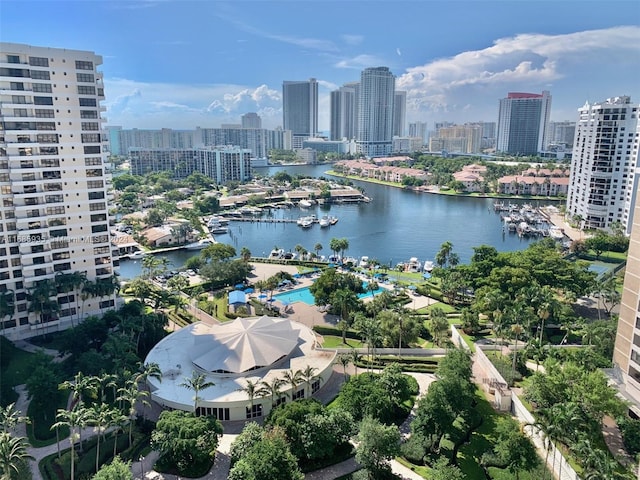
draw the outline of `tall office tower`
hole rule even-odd
[[[427,130],[428,126],[426,122],[415,122],[409,123],[409,137],[418,137],[423,139],[423,146],[427,141]]]
[[[355,138],[356,134],[357,116],[357,101],[358,83],[349,83],[330,93],[330,139],[336,141],[344,139],[350,140]]]
[[[575,142],[573,147],[569,188],[567,199],[567,215],[571,218],[579,218],[585,229],[609,229],[614,222],[620,222],[629,234],[631,226],[630,218],[633,205],[633,196],[638,184],[636,169],[638,165],[638,147],[640,132],[640,124],[638,120],[640,105],[631,103],[630,97],[623,96],[608,99],[604,102],[592,104],[587,103],[580,109],[576,129]]]
[[[307,81],[283,81],[283,122],[284,130],[291,130],[293,139],[293,148],[298,149],[302,147],[302,141],[311,137],[315,137],[318,131],[318,84],[316,79],[312,78]]]
[[[545,146],[551,107],[551,94],[547,91],[543,91],[542,94],[522,93],[510,92],[507,98],[501,99],[499,105],[499,114],[497,130],[497,151],[517,155],[537,155]]]
[[[358,132],[356,142],[358,152],[370,157],[383,156],[389,155],[392,151],[393,123],[393,108],[395,92],[395,77],[390,71],[388,67],[375,67],[365,69],[361,74],[358,119]]]
[[[571,121],[553,122],[552,120],[549,124],[548,144],[544,146],[546,148],[550,145],[564,145],[572,148],[575,134],[576,123]]]
[[[102,73],[97,70],[103,59],[92,52],[31,46],[22,44],[0,43],[0,118],[3,128],[0,140],[0,291],[14,307],[2,316],[2,334],[12,339],[26,338],[66,328],[87,316],[97,314],[115,305],[115,267],[109,233],[110,167],[107,158],[107,137],[103,135],[100,103],[104,98]],[[81,301],[80,294],[85,282],[92,282],[100,294]]]
[[[631,408],[637,416],[640,416],[640,195],[636,195],[635,202],[635,210],[632,226],[621,302],[613,358],[615,375],[619,388],[625,392],[625,397],[632,401]]]
[[[253,112],[245,113],[241,118],[241,124],[242,128],[262,129],[262,123],[261,118],[258,114]]]
[[[396,91],[394,98],[393,125],[393,136],[397,136],[401,137],[404,136],[406,119],[406,107],[407,91]]]

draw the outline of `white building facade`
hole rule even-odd
[[[592,104],[586,103],[579,111],[575,139],[572,155],[571,172],[567,204],[567,215],[580,221],[585,229],[609,229],[613,223],[620,222],[627,232],[630,233],[633,204],[638,183],[636,171],[638,164],[638,150],[640,131],[638,117],[640,105],[631,103],[631,98],[627,96],[608,98],[603,102]]]
[[[103,59],[92,52],[31,46],[22,44],[0,43],[0,119],[3,129],[0,135],[0,291],[2,298],[2,334],[13,340],[30,337],[66,328],[90,315],[98,314],[115,305],[115,270],[118,263],[113,259],[109,233],[109,212],[111,176],[106,137],[103,133],[102,102],[104,98],[102,73],[97,70]],[[89,282],[102,288],[103,296],[89,296],[81,301],[82,288]],[[77,280],[68,292],[65,286],[73,277]]]

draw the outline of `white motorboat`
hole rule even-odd
[[[358,266],[362,268],[368,268],[369,264],[369,257],[367,256],[362,256],[360,259]]]
[[[285,254],[284,249],[275,249],[271,251],[268,258],[271,259],[281,259],[284,255]]]
[[[299,201],[299,206],[302,208],[308,208],[312,206],[313,205],[311,201],[303,199]]]
[[[185,245],[186,250],[201,250],[214,243],[212,240],[208,239],[200,239],[202,240]]]
[[[130,259],[135,260],[144,258],[147,254],[147,253],[141,250],[138,250],[134,252],[127,255],[125,255],[125,257]]]
[[[321,217],[319,221],[319,224],[321,228],[327,227],[331,225],[329,216],[325,215],[326,216]]]
[[[562,229],[556,226],[551,226],[549,229],[549,236],[555,240],[563,240],[564,238],[564,234]]]
[[[308,217],[306,217],[302,219],[301,220],[298,224],[299,225],[303,228],[309,228],[313,226],[314,220]]]
[[[428,273],[432,271],[434,267],[434,265],[433,261],[425,261],[423,267],[424,271]]]

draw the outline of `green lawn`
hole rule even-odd
[[[323,348],[350,348],[348,347],[357,348],[361,348],[365,346],[361,341],[353,339],[348,338],[346,339],[347,343],[346,344],[342,342],[342,336],[336,336],[324,335],[323,338],[324,340],[322,344]]]
[[[2,365],[3,382],[7,385],[13,387],[24,383],[31,372],[31,364],[35,354],[27,352],[16,347],[3,337],[0,337],[1,344],[1,348],[6,349],[3,353],[3,358],[10,358],[8,365]],[[8,356],[6,356],[8,350]]]

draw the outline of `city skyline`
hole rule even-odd
[[[574,1],[554,2],[378,2],[177,2],[152,0],[120,2],[24,2],[4,1],[0,25],[4,42],[94,51],[105,58],[101,68],[105,79],[107,124],[133,128],[174,128],[217,127],[224,123],[239,123],[243,113],[258,112],[266,129],[282,125],[282,81],[319,79],[319,131],[329,131],[329,94],[347,82],[357,81],[362,69],[386,65],[396,77],[396,90],[407,91],[407,122],[448,122],[497,121],[499,100],[511,92],[538,92],[549,89],[553,97],[551,121],[576,120],[578,109],[587,101],[593,102],[614,96],[629,95],[635,102],[640,96],[637,75],[640,64],[640,33],[636,2],[582,2],[578,10]],[[611,11],[627,12],[622,23]],[[381,36],[378,22],[382,20],[389,26]],[[25,3],[31,6],[29,15],[24,15]]]

